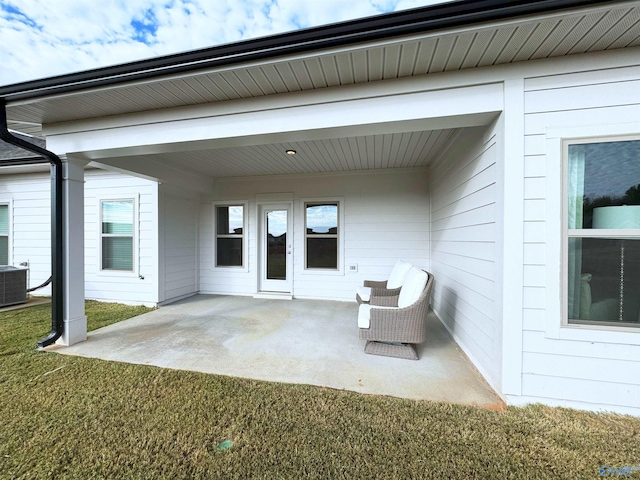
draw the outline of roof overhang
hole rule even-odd
[[[492,67],[564,56],[640,46],[640,1],[601,1],[545,0],[528,1],[464,0],[231,44],[174,55],[1,87],[0,98],[7,100],[10,128],[39,135],[42,124],[51,132],[63,130],[70,125],[103,121],[107,125],[111,119],[216,105],[235,105],[239,102],[254,102],[259,98],[276,103],[295,96],[340,90],[344,95],[366,84],[372,86],[413,79],[417,81],[480,67]],[[286,143],[275,138],[270,144],[235,146],[235,154],[264,155],[266,150],[279,151]],[[349,138],[328,137],[308,140],[323,143],[317,147],[324,150],[337,142],[361,143],[369,141],[364,134],[355,133]],[[400,142],[407,131],[377,132],[373,142],[392,134]],[[455,130],[434,127],[435,137],[455,135]],[[122,154],[119,158],[153,160],[151,155],[133,156]],[[96,160],[105,154],[93,151],[86,155]],[[229,154],[224,145],[218,144],[218,154]],[[193,144],[184,151],[195,151]]]
[[[168,75],[182,74],[195,71],[250,62],[380,40],[463,27],[470,27],[483,23],[500,21],[521,17],[614,2],[599,0],[463,0],[312,28],[177,54],[160,57],[0,87],[0,96],[10,102],[87,89]]]

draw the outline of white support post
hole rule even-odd
[[[87,320],[84,307],[85,295],[84,260],[84,167],[88,162],[81,160],[63,158],[63,183],[64,251],[63,313],[64,327],[63,336],[55,343],[69,346],[87,339]]]
[[[501,292],[502,318],[502,385],[501,390],[503,395],[522,395],[523,337],[523,300],[524,278],[524,145],[525,136],[524,115],[524,79],[514,79],[505,81],[504,140],[502,204],[501,218],[502,228],[501,250],[502,254],[502,287]]]

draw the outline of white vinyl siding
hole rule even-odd
[[[499,334],[501,329],[495,303],[497,298],[496,245],[496,184],[497,168],[496,163],[499,129],[480,127],[463,131],[439,160],[430,167],[431,218],[431,270],[436,280],[432,296],[432,304],[435,312],[467,353],[493,384],[499,384],[501,372],[501,344]]]
[[[147,180],[114,172],[99,170],[85,170],[85,298],[107,301],[115,301],[132,304],[156,305],[158,301],[158,226],[157,183]],[[101,200],[110,199],[128,199],[134,198],[136,213],[134,224],[134,260],[133,271],[105,271],[101,269],[101,254],[100,235],[101,229],[100,206]]]
[[[160,216],[161,220],[160,233],[160,264],[161,268],[160,281],[160,301],[167,302],[197,293],[199,289],[198,280],[198,201],[187,196],[183,196],[176,192],[168,192],[165,186],[161,185],[161,199]]]
[[[562,296],[562,282],[557,268],[560,258],[563,226],[560,223],[561,155],[559,141],[554,143],[550,132],[555,131],[566,140],[588,136],[618,136],[622,134],[640,134],[640,66],[533,78],[525,80],[525,154],[524,255],[525,261],[523,325],[523,358],[522,397],[529,401],[593,409],[606,409],[640,415],[640,333],[605,332],[595,327],[581,326],[563,327],[565,316],[559,300]]]
[[[0,180],[0,202],[11,205],[9,213],[10,222],[9,229],[10,235],[9,242],[10,246],[9,259],[12,265],[17,266],[22,263],[28,263],[28,287],[38,286],[47,280],[51,274],[50,251],[51,247],[50,234],[50,180],[48,172],[41,173],[1,175]],[[50,295],[50,287],[34,292],[35,295]],[[10,202],[1,201],[10,198]]]
[[[248,230],[248,271],[212,268],[215,236],[213,205],[211,201],[200,204],[200,286],[203,293],[254,295],[258,290],[256,219],[256,195],[289,192],[293,194],[293,251],[294,263],[293,296],[300,298],[319,298],[351,301],[355,300],[355,288],[366,279],[383,280],[388,276],[395,261],[400,258],[427,270],[429,266],[429,203],[426,169],[397,169],[384,171],[282,176],[258,177],[220,179],[216,182],[213,201],[231,204],[242,199],[252,199],[247,206]],[[304,203],[330,203],[340,197],[344,226],[339,255],[343,255],[344,271],[326,270],[305,270],[304,245]],[[357,272],[349,273],[349,265],[357,266]]]
[[[155,305],[159,302],[158,271],[158,228],[157,183],[118,173],[94,169],[85,170],[85,298],[90,299],[137,304]],[[46,281],[51,274],[50,205],[50,178],[48,172],[38,173],[2,175],[0,179],[0,199],[11,198],[11,224],[12,263],[16,265],[27,262],[29,267],[28,280],[29,286],[36,286]],[[101,271],[100,240],[101,236],[100,203],[107,196],[111,198],[136,198],[137,220],[134,227],[137,235],[135,273],[128,271]],[[51,295],[50,286],[32,293],[36,295]],[[191,216],[196,215],[197,202],[192,203]],[[181,215],[189,215],[188,208],[182,207]]]
[[[137,304],[155,305],[159,302],[177,298],[198,292],[197,255],[197,217],[198,201],[174,195],[167,197],[163,217],[165,224],[163,236],[163,249],[160,261],[163,268],[163,277],[159,277],[157,183],[118,173],[96,170],[86,170],[85,178],[85,296],[89,299]],[[13,223],[13,264],[29,262],[29,286],[36,286],[47,280],[51,274],[50,241],[50,180],[47,172],[15,175],[3,175],[0,179],[0,202],[7,198],[12,199]],[[137,236],[135,271],[101,271],[101,238],[100,201],[106,194],[111,198],[136,198],[138,213],[134,231]],[[32,293],[36,295],[51,295],[50,286]]]

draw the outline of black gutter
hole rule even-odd
[[[0,138],[8,143],[40,155],[46,159],[51,165],[51,268],[53,280],[52,285],[52,295],[51,332],[47,337],[37,342],[37,346],[41,348],[51,345],[62,335],[64,330],[63,313],[63,246],[64,242],[63,231],[63,195],[62,182],[63,178],[62,161],[57,155],[37,145],[32,144],[10,133],[7,126],[6,103],[4,99],[0,98]],[[25,162],[41,163],[43,159],[8,159],[0,162],[0,166],[9,165],[26,164]]]
[[[463,0],[312,28],[203,49],[47,78],[0,87],[0,97],[13,101],[69,92],[155,77],[223,66],[328,48],[338,47],[357,43],[463,26],[598,4],[615,3],[610,0]]]

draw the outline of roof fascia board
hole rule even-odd
[[[57,93],[72,92],[86,89],[173,74],[224,66],[300,53],[370,41],[517,17],[614,2],[601,0],[530,0],[525,2],[516,0],[465,0],[431,6],[302,30],[183,53],[26,82],[0,87],[0,97],[12,102],[22,99],[41,97]]]

